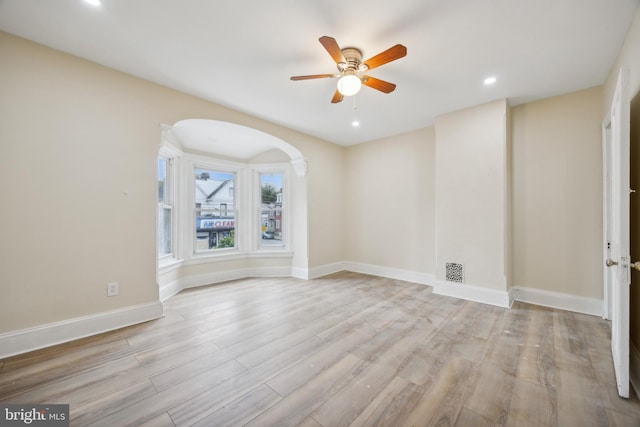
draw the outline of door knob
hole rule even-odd
[[[608,258],[605,262],[606,266],[609,267],[614,266],[619,264],[618,262],[611,260],[613,259]],[[640,271],[640,261],[636,261],[636,262],[631,263],[630,262],[629,267]]]

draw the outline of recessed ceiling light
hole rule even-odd
[[[360,122],[356,120],[352,122],[352,127],[358,127],[360,126]]]
[[[494,84],[497,80],[497,78],[493,76],[489,77],[488,77],[484,80],[484,84],[486,85],[490,85]]]
[[[85,0],[85,2],[93,6],[100,6],[101,4],[100,0]]]

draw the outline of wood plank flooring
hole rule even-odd
[[[320,427],[347,426],[640,426],[640,403],[635,396],[627,401],[617,396],[609,345],[609,324],[600,318],[518,303],[509,310],[432,294],[428,286],[347,272],[309,281],[288,278],[248,279],[183,291],[167,301],[162,319],[0,361],[0,401],[4,403],[70,403],[71,426],[295,426]]]

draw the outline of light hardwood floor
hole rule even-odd
[[[546,426],[640,426],[640,402],[635,397],[627,401],[617,396],[609,346],[609,324],[600,318],[518,303],[509,310],[436,295],[427,286],[353,273],[342,273],[310,281],[287,278],[242,280],[184,291],[167,301],[162,319],[0,361],[0,401],[4,403],[70,403],[71,426],[325,426]]]

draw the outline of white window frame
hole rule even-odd
[[[160,256],[158,249],[159,242],[157,242],[156,247],[158,263],[158,267],[162,269],[166,268],[179,262],[181,250],[181,242],[179,238],[180,234],[178,230],[181,214],[179,194],[179,190],[180,172],[182,151],[178,148],[168,142],[164,142],[160,147],[156,163],[161,158],[167,160],[167,173],[165,179],[165,184],[167,187],[165,191],[165,203],[158,202],[157,214],[159,219],[160,210],[164,208],[171,208],[171,221],[170,225],[171,231],[171,249],[170,253]],[[156,239],[159,240],[159,221],[156,227]],[[156,178],[158,173],[156,170]]]
[[[174,216],[173,208],[174,206],[174,200],[172,197],[173,187],[171,178],[174,174],[172,169],[172,158],[161,155],[158,158],[158,176],[160,173],[160,161],[164,161],[164,187],[163,191],[164,195],[162,202],[158,196],[158,227],[157,231],[158,247],[158,259],[161,260],[168,258],[175,257],[174,224],[173,220]],[[162,219],[166,210],[170,211],[169,231],[168,235],[169,245],[168,252],[162,253],[160,248],[164,245],[162,241],[161,235],[163,235]]]
[[[253,214],[251,227],[252,245],[253,250],[257,253],[264,253],[285,252],[289,250],[290,246],[291,217],[289,179],[289,175],[290,165],[286,163],[275,163],[271,164],[254,164],[250,166],[253,177],[252,182],[252,210]],[[282,197],[283,201],[282,216],[284,219],[284,226],[282,229],[283,237],[280,245],[263,245],[261,237],[261,209],[262,201],[261,182],[260,178],[261,174],[282,174],[282,188],[283,192]]]
[[[215,159],[199,155],[187,154],[184,178],[186,184],[187,198],[189,217],[187,222],[189,231],[187,236],[190,258],[218,258],[241,253],[245,247],[244,243],[246,226],[244,224],[247,215],[244,214],[244,205],[242,191],[244,187],[245,166],[240,163]],[[202,169],[219,172],[234,174],[234,232],[235,248],[214,248],[206,250],[197,250],[195,191],[195,169]]]
[[[181,248],[185,265],[191,265],[237,259],[266,256],[271,257],[288,257],[292,255],[290,251],[291,233],[290,163],[257,164],[243,163],[220,159],[199,154],[185,153],[181,165],[180,200],[179,198],[181,217],[176,227],[180,227]],[[235,247],[196,251],[196,240],[195,172],[196,168],[235,174],[234,191],[235,226]],[[262,246],[261,241],[259,212],[261,205],[260,173],[280,173],[283,178],[283,207],[282,214],[284,222],[282,245],[272,246]]]

